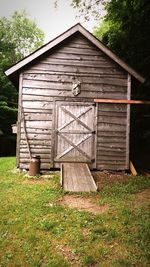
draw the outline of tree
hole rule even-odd
[[[150,75],[149,71],[150,67],[150,18],[150,5],[148,0],[70,0],[70,4],[79,11],[79,16],[85,17],[84,18],[89,21],[92,16],[99,21],[99,25],[94,29],[94,35],[98,38],[103,42],[124,60],[128,62],[132,66],[138,70],[146,76]],[[56,0],[55,3],[59,2],[59,0]],[[101,11],[105,9],[105,13]]]
[[[106,6],[107,13],[104,18],[103,22],[94,30],[94,34],[104,42],[108,46],[115,52],[132,66],[142,73],[146,76],[150,75],[149,71],[150,67],[150,15],[150,6],[148,0],[111,0]]]
[[[78,10],[79,14],[79,16],[84,17],[85,20],[90,20],[91,17],[94,17],[96,20],[101,18],[103,16],[103,12],[105,4],[109,1],[107,0],[72,0],[71,3],[71,4],[74,8]]]
[[[78,17],[81,17],[88,21],[92,17],[96,19],[96,20],[100,18],[104,15],[103,13],[105,4],[110,0],[70,0],[70,5],[75,9],[78,11]],[[57,8],[58,3],[59,5],[59,0],[55,0],[54,3],[55,7]]]
[[[18,94],[16,89],[4,74],[5,70],[22,58],[35,50],[43,44],[44,38],[44,33],[37,26],[35,22],[29,19],[27,13],[24,11],[20,12],[14,12],[10,20],[4,17],[0,18],[0,129],[3,134],[0,138],[4,138],[8,140],[12,138],[11,131],[11,124],[16,123],[17,109],[17,104]],[[2,142],[1,143],[1,151],[2,149]]]

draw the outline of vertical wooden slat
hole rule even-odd
[[[58,166],[56,162],[54,160],[57,154],[57,147],[58,143],[57,136],[56,130],[57,132],[58,118],[58,113],[59,105],[56,104],[56,100],[54,100],[55,117],[54,120],[54,142],[53,146],[54,150],[53,149],[53,154],[54,168],[56,168]]]
[[[20,147],[21,131],[21,113],[22,97],[22,88],[23,80],[23,76],[24,75],[20,74],[19,79],[19,90],[18,105],[18,114],[17,129],[17,139],[16,154],[16,164],[18,168],[20,164]]]
[[[95,152],[95,156],[94,154],[95,157],[94,168],[97,168],[97,143],[98,129],[97,125],[98,121],[97,123],[98,113],[98,103],[96,103],[95,110],[94,122],[95,126],[94,124],[95,130],[95,148],[94,146]]]
[[[130,146],[130,104],[127,104],[127,116],[126,131],[126,169],[130,168],[129,167],[129,162]],[[127,100],[130,100],[131,98],[131,76],[132,75],[128,74],[127,85]]]
[[[21,103],[21,108],[22,106],[21,110],[22,116],[21,115],[21,120],[23,124],[24,133],[25,137],[28,150],[30,160],[32,158],[30,146],[27,134],[26,123],[25,117],[24,114],[23,103]]]
[[[56,111],[56,106],[55,99],[53,99],[53,107],[52,116],[53,114],[52,119],[52,131],[51,135],[52,133],[51,144],[51,160],[52,168],[54,168],[54,161],[55,147],[55,125]]]
[[[61,164],[61,168],[60,181],[61,187],[63,187],[63,186],[64,176],[63,178],[64,174],[64,167],[62,162]]]

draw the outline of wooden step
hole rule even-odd
[[[61,166],[61,184],[63,188],[65,191],[80,192],[92,192],[97,191],[97,187],[95,183],[94,179],[87,164],[85,163],[62,163]]]

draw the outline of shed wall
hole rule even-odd
[[[37,154],[41,156],[42,168],[49,169],[52,161],[51,155],[52,147],[52,137],[54,121],[54,114],[55,100],[60,99],[64,101],[92,102],[96,98],[100,98],[127,99],[127,73],[84,37],[80,33],[68,39],[62,44],[54,49],[35,63],[23,71],[21,90],[21,104],[23,107],[22,112],[26,122],[26,130],[32,155]],[[125,169],[125,148],[124,144],[126,139],[126,125],[127,111],[125,106],[118,105],[98,104],[97,131],[97,168],[104,169]],[[21,129],[19,138],[18,147],[19,151],[18,156],[19,168],[28,168],[29,160],[29,154],[26,142],[24,127],[23,122],[17,125]],[[77,96],[73,96],[72,91],[72,84],[81,81],[81,93]]]
[[[126,156],[127,158],[126,151],[127,147],[126,145],[127,139],[126,141],[127,119],[127,105],[119,104],[98,104],[98,118],[97,122],[98,126],[97,139],[97,169],[123,170],[127,168],[126,163]]]

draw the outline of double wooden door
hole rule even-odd
[[[55,128],[55,157],[54,162],[82,162],[93,163],[95,159],[95,106],[89,103],[59,103],[56,105]]]

